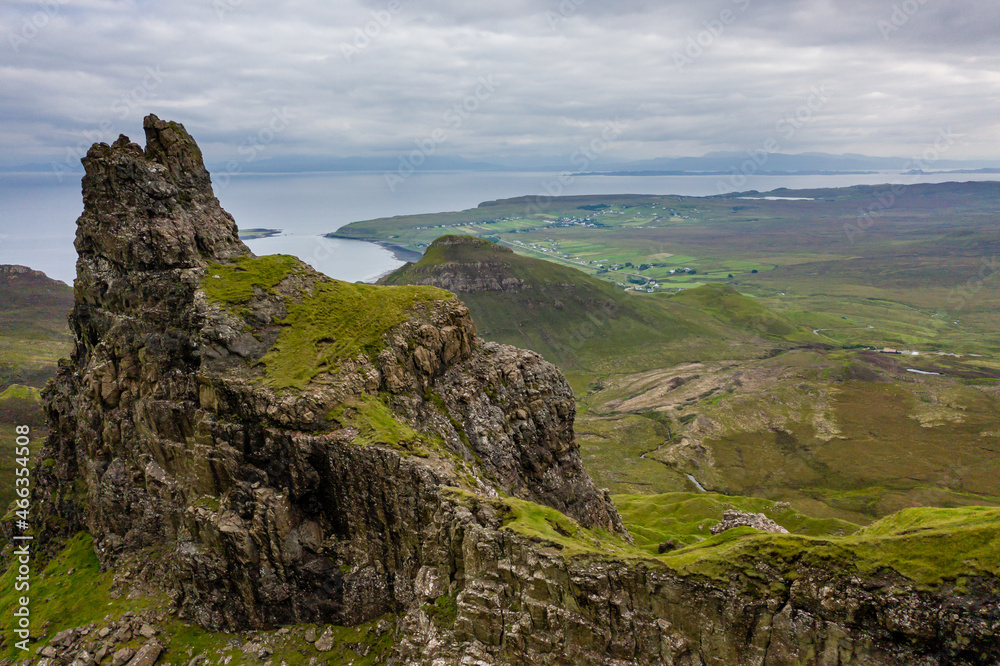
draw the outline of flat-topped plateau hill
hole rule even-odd
[[[238,238],[236,224],[215,199],[199,150],[183,126],[148,116],[145,150],[125,138],[92,147],[84,161],[84,212],[78,222],[78,273],[70,322],[76,346],[42,396],[52,429],[34,472],[36,579],[30,647],[52,662],[175,663],[208,660],[226,663],[289,662],[447,664],[987,664],[998,659],[998,509],[909,510],[862,528],[839,520],[817,521],[781,505],[746,498],[661,496],[623,502],[625,517],[584,471],[574,433],[575,401],[563,374],[536,353],[480,339],[467,307],[452,293],[433,287],[354,285],[325,278],[291,256],[254,257]],[[3,576],[0,612],[11,617],[14,567]],[[3,635],[2,656],[20,658],[10,634]]]
[[[824,340],[787,321],[730,288],[709,286],[674,299],[625,291],[610,283],[568,266],[517,254],[505,246],[469,236],[447,235],[434,240],[418,263],[409,263],[379,280],[382,285],[430,285],[456,293],[470,308],[482,336],[490,340],[527,347],[539,353],[573,376],[631,372],[656,368],[701,357],[717,358],[743,354],[751,358],[800,344],[822,344]],[[716,295],[725,291],[724,300]]]

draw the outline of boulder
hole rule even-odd
[[[782,533],[786,534],[789,532],[762,513],[753,513],[736,510],[725,510],[721,521],[709,529],[713,535],[738,527],[750,527],[767,533]]]

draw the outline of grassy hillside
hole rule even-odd
[[[655,553],[659,544],[672,540],[679,546],[696,544],[711,536],[710,528],[719,523],[725,510],[733,509],[753,513],[763,513],[791,533],[809,536],[843,536],[856,533],[861,527],[851,522],[834,519],[817,519],[798,512],[789,505],[760,498],[728,496],[711,493],[668,493],[657,495],[614,495],[613,499],[638,546]]]
[[[258,664],[264,662],[260,648],[267,645],[269,659],[294,666],[316,663],[318,659],[333,665],[370,665],[383,662],[396,638],[391,616],[356,627],[328,627],[335,640],[334,649],[322,653],[305,639],[307,630],[322,634],[327,627],[312,625],[295,625],[280,630],[247,632],[239,634],[206,631],[195,625],[174,618],[165,596],[138,583],[129,586],[118,579],[115,571],[102,571],[89,534],[81,533],[68,542],[62,552],[31,580],[31,600],[32,654],[62,630],[89,625],[93,628],[113,628],[108,634],[118,638],[114,630],[130,620],[155,627],[158,640],[165,648],[158,664],[190,664],[194,655],[207,663]],[[20,594],[14,588],[15,571],[11,567],[0,578],[0,612],[11,618]],[[0,659],[21,659],[25,655],[15,647],[12,633],[6,629],[0,634]],[[137,651],[147,640],[143,635],[130,633],[115,642],[115,651],[126,647]],[[109,654],[104,663],[112,662]]]
[[[476,498],[456,491],[456,501],[489,503],[503,519],[504,528],[543,544],[551,544],[566,557],[617,559],[636,565],[665,566],[682,575],[710,578],[725,586],[736,584],[752,595],[785,593],[806,567],[906,583],[925,590],[963,592],[975,577],[1000,575],[1000,509],[979,507],[956,509],[907,509],[863,528],[843,521],[813,519],[783,505],[752,498],[682,494],[651,496],[617,496],[615,500],[636,541],[634,545],[600,530],[587,530],[553,509],[521,500]],[[137,633],[116,631],[123,623],[148,624],[165,648],[158,664],[189,664],[193,658],[227,664],[260,663],[264,658],[293,666],[321,661],[331,664],[383,664],[394,643],[401,638],[393,615],[354,628],[295,624],[276,630],[231,634],[207,631],[175,618],[164,595],[139,582],[119,579],[114,571],[101,571],[89,534],[80,533],[32,581],[32,652],[63,630],[88,625],[91,635],[114,635],[115,651],[123,647],[138,649],[147,639]],[[736,528],[712,537],[709,530],[729,507],[764,513],[789,530],[790,534],[767,534],[748,528]],[[455,598],[447,595],[424,607],[431,621],[447,627],[455,621]],[[0,612],[9,617],[17,606],[13,567],[0,576]],[[0,635],[0,658],[19,658],[10,631]],[[320,653],[307,637],[326,633],[334,638],[332,650]],[[671,540],[680,548],[658,555],[658,544]],[[781,578],[771,583],[761,576],[761,565]]]
[[[1000,469],[1000,329],[996,325],[1000,304],[1000,229],[996,215],[1000,183],[980,182],[897,187],[873,186],[767,193],[787,200],[770,200],[755,192],[715,197],[615,195],[555,198],[540,207],[530,198],[490,202],[468,211],[363,222],[341,229],[338,234],[425,249],[440,235],[460,233],[489,238],[527,258],[537,258],[622,288],[640,283],[658,293],[627,296],[664,306],[672,317],[712,332],[694,334],[641,359],[650,363],[608,363],[608,358],[630,358],[634,334],[623,344],[594,344],[592,367],[601,369],[599,381],[574,384],[580,403],[577,431],[587,466],[599,484],[619,493],[692,492],[698,483],[710,491],[783,500],[815,515],[866,523],[907,507],[1000,504],[996,470]],[[503,309],[510,305],[463,294],[490,336],[541,350],[540,343],[508,322],[539,320]],[[920,356],[874,353],[883,348],[918,351]]]
[[[764,336],[779,344],[807,338],[808,334],[731,289],[720,303],[696,295],[682,299],[631,292],[567,266],[524,256],[485,240],[449,235],[435,240],[418,263],[408,264],[382,279],[382,285],[428,284],[452,290],[468,305],[482,337],[531,349],[573,374],[613,374],[663,366],[691,359],[760,354]]]
[[[0,516],[4,515],[10,502],[15,499],[15,488],[14,483],[16,426],[28,426],[30,430],[30,448],[33,454],[41,447],[47,432],[39,389],[18,385],[13,385],[0,392]]]
[[[694,289],[685,289],[671,298],[672,302],[684,304],[715,317],[722,321],[771,339],[793,340],[808,343],[820,341],[784,317],[777,314],[771,310],[727,285],[705,285]]]
[[[310,294],[302,296],[300,301],[286,300],[287,315],[281,323],[285,324],[274,345],[263,358],[267,383],[274,388],[303,387],[320,372],[363,351],[375,357],[384,345],[383,333],[406,320],[410,309],[420,302],[453,299],[451,294],[435,289],[408,287],[386,289],[369,285],[333,280],[319,283]],[[230,264],[210,264],[201,285],[209,299],[240,311],[252,297],[255,289],[270,292],[285,278],[305,270],[306,265],[295,257],[287,255],[270,255],[261,257],[242,257]]]
[[[1000,330],[994,324],[1000,305],[1000,226],[996,214],[1000,183],[980,182],[905,186],[869,186],[803,191],[777,190],[767,194],[803,200],[768,200],[758,192],[711,197],[621,195],[558,197],[540,206],[531,197],[492,202],[464,211],[358,222],[337,230],[337,236],[390,242],[422,252],[440,235],[457,233],[489,238],[522,254],[577,268],[606,281],[628,286],[636,281],[656,281],[655,291],[674,291],[706,284],[729,285],[798,326],[814,329],[843,345],[870,345],[1000,355]]]
[[[19,266],[2,265],[0,269],[0,515],[4,514],[14,495],[13,480],[15,428],[20,425],[30,426],[32,449],[37,450],[47,433],[38,389],[55,374],[59,358],[68,356],[72,349],[72,338],[66,321],[73,304],[73,290],[63,283],[50,279],[42,273]]]
[[[801,349],[758,360],[691,363],[608,380],[602,389],[584,398],[585,412],[576,427],[587,466],[597,482],[619,493],[657,493],[696,490],[695,481],[710,491],[788,501],[801,512],[862,523],[914,506],[1000,505],[1000,419],[1000,367],[988,359],[942,356],[908,357],[862,351]]]
[[[72,348],[72,340],[67,322],[67,316],[73,305],[73,289],[63,283],[50,279],[42,273],[18,266],[1,265],[0,270],[0,391],[12,384],[17,383],[40,387],[54,374],[58,359],[68,355]]]

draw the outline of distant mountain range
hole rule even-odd
[[[804,153],[800,154],[733,152],[713,152],[699,157],[661,158],[627,163],[596,173],[625,173],[649,175],[659,172],[672,174],[698,172],[727,173],[740,172],[746,164],[755,173],[811,173],[816,174],[891,171],[910,171],[922,169],[924,173],[950,169],[977,170],[996,169],[1000,166],[1000,161],[969,161],[941,160],[931,163],[917,163],[913,158],[893,157],[874,157],[858,154]],[[981,171],[963,171],[969,173]]]
[[[699,157],[668,157],[637,161],[602,161],[600,170],[586,171],[587,175],[682,175],[690,173],[739,173],[746,163],[752,165],[753,173],[816,174],[862,173],[882,171],[904,171],[908,173],[1000,173],[1000,160],[941,160],[931,163],[919,163],[907,157],[875,157],[858,154],[833,154],[813,152],[800,154],[733,152],[711,152]],[[379,172],[432,171],[519,171],[564,172],[580,171],[571,157],[563,156],[498,159],[492,162],[458,157],[432,155],[415,158],[408,154],[382,157],[312,157],[290,156],[250,161],[209,161],[208,168],[213,173]],[[54,168],[52,163],[32,163],[0,168],[0,172],[51,172]],[[57,167],[65,174],[69,167],[61,160]],[[74,165],[72,172],[82,172],[82,166]]]

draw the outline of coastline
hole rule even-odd
[[[378,284],[380,280],[389,275],[395,272],[399,268],[385,271],[369,279],[362,281],[366,284]]]
[[[423,255],[422,253],[414,251],[399,245],[394,244],[384,241],[363,239],[344,235],[338,235],[336,232],[325,234],[325,237],[365,242],[378,245],[391,252],[395,259],[404,262],[418,262]]]

